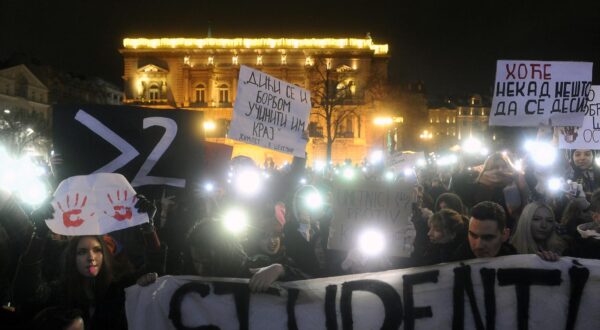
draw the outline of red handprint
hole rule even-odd
[[[137,200],[137,197],[133,196],[130,201],[127,200],[128,196],[128,190],[123,190],[123,198],[121,201],[121,191],[117,190],[116,195],[117,199],[116,204],[110,194],[107,194],[107,197],[113,207],[115,213],[111,216],[118,221],[131,220],[133,215],[131,206],[135,204]],[[127,202],[128,206],[124,206]],[[107,211],[104,213],[108,215]]]
[[[60,202],[57,202],[58,207],[63,213],[62,217],[63,221],[65,227],[78,227],[86,221],[79,216],[82,212],[83,207],[84,208],[87,201],[87,196],[84,196],[81,204],[78,208],[79,200],[79,193],[76,193],[75,198],[75,203],[72,209],[70,203],[70,197],[68,194],[66,197],[66,201],[67,211],[64,210]]]

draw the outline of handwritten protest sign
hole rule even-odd
[[[392,171],[397,174],[403,173],[407,169],[411,170],[418,166],[419,161],[425,162],[424,152],[405,152],[401,153],[396,153],[390,156],[388,160],[388,168]]]
[[[595,150],[600,149],[600,86],[592,86],[592,87],[588,95],[588,101],[585,110],[585,117],[581,127],[572,126],[562,127],[559,130],[559,148],[566,149],[590,149]]]
[[[438,329],[600,329],[597,298],[600,287],[600,260],[562,258],[557,262],[547,262],[534,255],[518,255],[505,257],[467,261],[463,264],[452,263],[433,266],[282,283],[264,294],[250,294],[246,279],[212,279],[188,276],[167,276],[159,278],[156,283],[146,287],[133,286],[126,289],[126,311],[129,330],[162,329]]]
[[[304,158],[307,139],[304,133],[308,128],[308,118],[311,108],[309,91],[271,76],[260,71],[241,65],[238,86],[233,116],[228,136],[233,139],[247,143],[260,146]]]
[[[329,249],[348,250],[356,248],[361,234],[367,230],[375,230],[382,234],[385,240],[385,254],[389,255],[406,257],[410,255],[414,239],[414,227],[409,220],[414,199],[414,188],[412,184],[405,182],[390,184],[375,181],[355,182],[341,182],[334,182],[332,197],[332,205],[334,217],[331,224],[328,245]]]
[[[140,225],[149,221],[147,213],[139,213],[134,206],[138,200],[135,192],[123,175],[111,173],[100,173],[84,176],[77,176],[69,178],[61,182],[54,194],[54,198],[52,202],[55,211],[53,220],[45,220],[48,227],[55,233],[68,236],[91,235],[102,235],[114,231]]]
[[[554,126],[581,126],[585,111],[586,97],[591,87],[593,62],[557,62],[537,61],[497,60],[495,87],[489,121],[489,125],[504,126],[538,126],[542,124]]]

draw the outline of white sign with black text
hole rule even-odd
[[[276,78],[265,73],[242,65],[240,71],[233,116],[228,137],[236,140],[304,158],[306,145],[308,138],[305,132],[308,128],[308,120],[311,108],[310,91]]]
[[[536,127],[540,125],[563,126],[581,126],[584,116],[587,96],[591,87],[593,62],[560,62],[538,61],[504,60],[497,60],[496,77],[492,105],[490,111],[489,126],[509,126]]]
[[[587,149],[596,150],[600,149],[600,86],[592,86],[588,96],[584,121],[581,127],[572,126],[560,127],[559,130],[559,148],[564,149]]]

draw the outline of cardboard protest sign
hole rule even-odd
[[[489,126],[531,126],[536,127],[541,124],[555,126],[581,126],[584,117],[587,94],[591,88],[592,72],[592,62],[558,62],[538,61],[498,60],[496,70],[496,76],[492,106],[489,119]]]
[[[111,173],[102,173],[85,176],[77,176],[69,178],[61,182],[54,194],[52,204],[55,210],[53,219],[45,221],[53,233],[70,236],[91,235],[103,235],[107,233],[147,223],[149,219],[147,213],[139,213],[134,206],[137,202],[136,192],[122,175]]]
[[[385,242],[384,254],[388,255],[406,257],[410,256],[415,236],[415,230],[410,218],[412,210],[412,204],[415,200],[414,185],[407,182],[402,182],[390,184],[374,181],[353,182],[336,181],[333,186],[332,197],[332,206],[334,217],[331,223],[328,244],[328,249],[351,250],[357,247],[360,236],[366,230],[375,230],[383,235]]]
[[[129,330],[162,329],[390,329],[600,329],[597,298],[600,287],[600,260],[562,258],[557,262],[547,262],[534,255],[518,255],[490,259],[479,259],[433,266],[282,283],[264,294],[250,294],[246,279],[212,279],[188,276],[167,276],[159,278],[156,283],[146,287],[133,286],[126,289],[126,311]]]
[[[396,153],[390,156],[388,160],[388,168],[396,174],[403,173],[405,169],[413,169],[418,166],[418,161],[425,161],[425,157],[424,152],[405,152],[401,153]]]
[[[308,129],[308,117],[311,109],[310,92],[295,85],[276,78],[264,73],[241,65],[233,116],[228,137],[236,140],[304,158],[306,144],[308,140],[304,132]]]
[[[566,149],[590,149],[595,150],[600,149],[600,86],[592,86],[587,97],[588,101],[585,110],[585,115],[583,123],[581,127],[572,126],[560,127],[559,132],[559,148]]]

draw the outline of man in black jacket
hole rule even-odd
[[[493,257],[516,254],[514,247],[507,242],[510,232],[506,225],[506,215],[503,209],[499,204],[488,201],[477,203],[471,210],[471,217],[469,221],[468,234],[468,242],[461,245],[455,253],[452,259],[456,261],[468,259]]]

